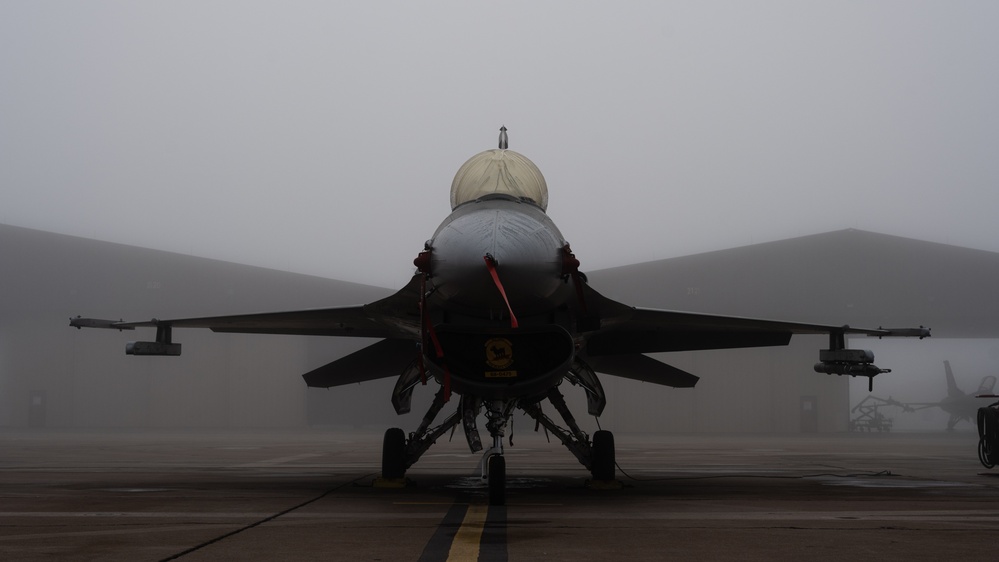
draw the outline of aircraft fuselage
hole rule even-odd
[[[404,483],[405,472],[441,437],[461,424],[472,453],[487,447],[479,467],[488,479],[490,504],[501,505],[505,500],[504,433],[517,408],[557,438],[603,486],[615,484],[614,437],[605,429],[588,436],[576,422],[558,386],[565,380],[586,392],[587,414],[600,417],[607,400],[596,372],[674,387],[692,387],[698,377],[644,355],[661,352],[786,345],[794,333],[829,335],[829,349],[821,350],[815,371],[828,374],[873,377],[886,371],[873,364],[873,352],[846,348],[846,334],[924,338],[930,334],[924,327],[876,330],[636,308],[605,297],[589,286],[561,233],[547,214],[548,190],[542,173],[530,159],[509,149],[505,126],[500,132],[498,148],[477,153],[460,167],[451,185],[451,211],[414,262],[418,270],[404,287],[387,298],[359,306],[226,316],[130,322],[77,317],[70,320],[70,326],[124,330],[156,328],[156,341],[128,343],[125,352],[131,355],[180,355],[180,344],[173,341],[173,329],[199,327],[227,333],[286,334],[380,338],[378,342],[304,374],[308,386],[326,388],[398,375],[391,401],[398,414],[410,411],[413,390],[431,376],[441,385],[419,427],[408,435],[400,428],[388,428],[382,445],[382,478],[389,486]],[[435,426],[435,420],[455,392],[460,395],[456,410]],[[482,443],[475,421],[484,411],[490,442]],[[560,416],[561,424],[541,409],[543,399]]]
[[[510,307],[521,322],[530,323],[565,303],[571,292],[563,277],[561,254],[567,243],[552,220],[536,205],[501,196],[468,202],[454,210],[438,228],[429,244],[431,248],[431,272],[438,305],[449,312],[509,324],[507,307],[488,269],[487,259],[492,259],[510,302]]]
[[[438,379],[449,375],[452,388],[459,393],[469,392],[484,400],[522,398],[543,394],[559,382],[574,358],[573,321],[570,311],[575,294],[570,276],[565,272],[566,241],[551,219],[535,204],[499,194],[469,202],[454,209],[428,242],[430,286],[425,306],[426,340],[423,347],[427,362]]]

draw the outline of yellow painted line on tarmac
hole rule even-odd
[[[454,536],[447,560],[452,561],[478,560],[481,540],[488,512],[488,505],[469,505],[465,516],[460,527]]]
[[[421,506],[434,506],[445,505],[449,506],[454,504],[454,502],[450,501],[433,502],[427,501],[404,501],[400,502],[393,502],[393,505]]]

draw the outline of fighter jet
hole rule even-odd
[[[949,361],[945,360],[944,365],[947,388],[947,396],[938,402],[928,403],[907,403],[907,407],[912,410],[919,410],[937,407],[950,415],[946,430],[953,431],[958,422],[963,420],[973,423],[979,408],[986,405],[983,401],[978,398],[979,395],[991,395],[996,382],[996,377],[991,375],[983,377],[978,388],[974,393],[966,394],[958,388]]]
[[[526,156],[509,149],[506,127],[500,129],[498,148],[476,153],[458,169],[450,189],[451,212],[416,256],[414,275],[404,287],[392,296],[361,306],[230,316],[130,322],[75,317],[70,326],[129,330],[155,327],[156,340],[128,342],[127,355],[179,355],[182,347],[172,339],[174,328],[208,328],[216,332],[370,337],[380,341],[303,375],[309,387],[331,387],[388,377],[398,377],[391,399],[398,414],[409,412],[415,386],[432,382],[437,386],[436,396],[418,428],[408,434],[399,428],[388,429],[384,436],[381,466],[383,483],[404,481],[406,472],[440,437],[460,423],[472,453],[483,449],[476,418],[484,411],[489,441],[480,463],[493,506],[505,503],[506,471],[503,440],[510,418],[518,408],[548,430],[590,471],[594,482],[615,482],[614,440],[610,431],[598,430],[591,437],[579,428],[558,387],[565,380],[584,389],[588,413],[599,417],[607,401],[597,373],[676,387],[694,387],[699,377],[651,358],[645,353],[787,345],[793,334],[829,334],[829,348],[819,352],[818,373],[872,377],[887,371],[876,366],[871,351],[846,348],[846,335],[928,337],[929,329],[863,329],[637,308],[608,299],[590,286],[570,245],[546,213],[549,201],[547,184],[539,168]],[[562,420],[556,423],[542,408],[548,403]],[[450,414],[434,426],[440,412],[456,403]]]

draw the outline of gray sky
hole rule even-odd
[[[411,261],[447,213],[450,180],[467,157],[496,145],[497,128],[510,128],[510,147],[533,159],[549,181],[550,213],[589,270],[851,227],[999,252],[999,109],[999,1],[571,2],[252,2],[248,1],[76,2],[6,0],[0,7],[0,222],[28,227],[385,286],[401,286],[412,272]]]

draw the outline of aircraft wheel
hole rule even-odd
[[[979,439],[978,450],[979,459],[982,465],[989,469],[993,468],[996,465],[990,460],[991,452],[985,439]]]
[[[613,435],[610,431],[600,430],[593,434],[592,449],[592,458],[591,473],[594,480],[601,481],[611,481],[615,480],[615,452]]]
[[[488,461],[488,475],[489,505],[496,506],[501,506],[505,505],[506,472],[505,465],[505,457],[501,455],[492,455]]]
[[[382,461],[382,477],[386,479],[400,479],[404,477],[406,468],[405,463],[406,437],[402,429],[398,428],[389,428],[385,433],[383,442]]]

